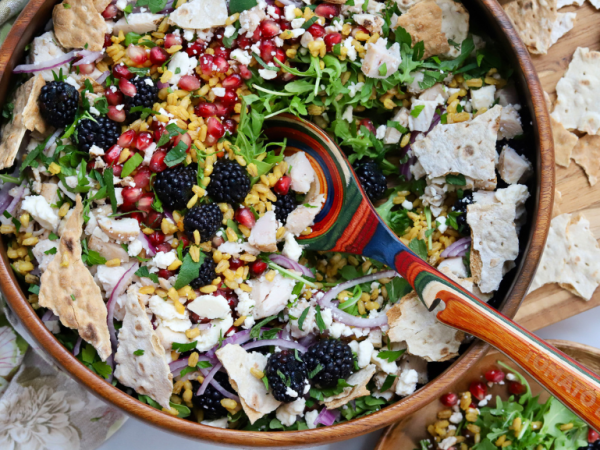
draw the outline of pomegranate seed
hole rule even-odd
[[[255,43],[260,41],[261,39],[261,32],[260,27],[257,27],[253,34],[252,39]]]
[[[213,56],[205,54],[200,57],[200,65],[201,69],[204,74],[211,74],[213,70],[214,60]]]
[[[172,34],[167,34],[165,37],[164,44],[164,48],[168,49],[169,48],[176,45],[182,45],[182,38],[180,35]]]
[[[144,189],[150,185],[150,178],[152,174],[151,169],[147,166],[142,166],[137,169],[136,173],[133,177],[134,183],[135,181],[135,186],[139,188]]]
[[[144,193],[137,203],[137,209],[149,213],[152,209],[152,205],[154,201],[154,194],[151,192],[146,192],[148,193]]]
[[[86,168],[87,172],[89,172],[95,168],[95,162],[93,159],[86,164]]]
[[[201,102],[196,106],[195,110],[195,114],[200,117],[207,118],[216,115],[217,110],[216,106],[212,103],[206,102]]]
[[[117,14],[118,10],[115,4],[109,4],[106,8],[102,13],[102,16],[106,19],[113,19]]]
[[[367,34],[369,34],[369,31],[364,27],[360,25],[356,25],[352,30],[351,35],[352,37],[356,37],[356,34],[360,32]]]
[[[291,183],[291,177],[287,175],[285,175],[279,179],[273,187],[273,190],[277,193],[281,195],[285,195],[288,193]]]
[[[260,55],[264,62],[268,63],[272,61],[275,51],[276,53],[277,48],[274,42],[270,40],[266,40],[261,42],[260,47]]]
[[[239,37],[236,41],[238,47],[242,49],[247,49],[252,45],[252,41],[249,38],[245,37]]]
[[[104,37],[104,41],[103,48],[106,48],[112,45],[113,44],[111,38],[111,34],[106,33]]]
[[[188,45],[186,52],[190,57],[197,56],[203,53],[207,47],[207,44],[203,41],[199,39],[193,43]]]
[[[288,72],[285,72],[281,77],[281,78],[283,81],[288,82],[293,80],[298,77],[295,76],[297,75],[292,74]]]
[[[110,119],[116,122],[124,122],[126,119],[126,113],[124,109],[117,109],[117,106],[110,105],[109,108],[107,115]]]
[[[123,200],[123,204],[125,207],[133,205],[140,199],[143,193],[142,189],[135,187],[128,187],[123,188],[122,193]]]
[[[120,177],[121,174],[123,169],[123,165],[121,164],[117,165],[114,165],[113,168],[113,175],[116,177]]]
[[[121,104],[123,104],[123,94],[115,88],[114,92],[111,88],[110,88],[105,91],[105,93],[108,104],[111,105],[115,106]]]
[[[119,82],[119,88],[124,95],[131,97],[135,96],[137,92],[137,89],[133,83],[124,78],[120,78],[122,79]]]
[[[252,78],[252,73],[248,68],[247,66],[243,65],[239,65],[238,67],[240,71],[240,75],[244,80],[248,80]]]
[[[214,66],[216,66],[216,71],[220,73],[226,73],[229,69],[229,63],[228,63],[226,58],[222,56],[214,56],[213,61]]]
[[[150,132],[144,131],[145,132],[140,132],[137,137],[135,142],[135,146],[138,150],[143,151],[145,151],[152,142],[153,140],[152,134]]]
[[[339,33],[332,33],[328,34],[324,37],[324,41],[326,45],[327,51],[330,52],[333,50],[333,46],[342,42],[342,35]]]
[[[588,432],[588,441],[589,443],[593,443],[599,440],[600,438],[600,434],[593,429],[589,427]]]
[[[104,161],[109,165],[113,165],[119,158],[122,150],[122,147],[117,144],[116,144],[109,148],[109,150],[105,153],[104,157]]]
[[[162,220],[164,216],[163,214],[156,211],[152,210],[147,215],[144,221],[144,223],[147,227],[152,228],[156,228],[160,227]]]
[[[136,138],[137,133],[133,130],[128,130],[125,132],[118,138],[117,143],[121,148],[126,148],[130,147]]]
[[[128,68],[123,64],[118,64],[113,67],[113,76],[118,79],[123,79],[121,78],[129,79],[133,78],[134,74],[130,72]]]
[[[137,220],[139,224],[141,224],[144,218],[142,213],[138,212],[132,212],[129,216],[129,217]]]
[[[209,117],[207,121],[207,134],[217,140],[223,137],[225,131],[222,123],[217,119],[213,117]]]
[[[181,89],[190,92],[200,89],[200,80],[194,76],[189,75],[185,75],[180,78],[178,85]]]
[[[182,141],[187,145],[186,151],[190,149],[192,142],[191,136],[187,133],[184,133],[184,134],[176,136],[173,141],[173,146],[177,146],[181,140]]]
[[[515,381],[511,381],[508,385],[508,389],[511,394],[515,395],[519,395],[523,394],[526,390],[525,386],[519,382]]]
[[[229,261],[229,268],[233,270],[237,270],[240,267],[244,266],[244,261],[240,260],[236,258],[231,258]]]
[[[324,27],[317,23],[313,23],[307,30],[314,38],[319,38],[324,36],[326,32]]]
[[[256,260],[258,261],[254,261],[251,265],[251,270],[256,276],[260,276],[267,268],[267,264],[260,260]]]
[[[234,91],[230,89],[226,90],[225,94],[221,99],[222,103],[229,106],[234,104],[239,101],[238,97]]]
[[[283,19],[280,23],[281,32],[282,31],[288,30],[293,28],[291,28],[291,23],[284,20]]]
[[[327,19],[331,19],[339,14],[339,7],[336,5],[328,3],[322,3],[317,6],[314,11],[317,16],[325,17]]]
[[[214,104],[216,108],[216,116],[222,118],[223,118],[229,115],[233,109],[232,109],[231,105],[226,105],[221,101],[216,101]]]
[[[285,63],[286,59],[286,56],[284,51],[280,48],[279,48],[274,52],[276,53],[274,57],[274,58],[278,59],[281,63]]]
[[[367,127],[365,128],[369,129],[367,130],[374,134],[377,132],[373,123],[370,119],[362,119],[359,123],[359,130],[361,126]]]
[[[175,275],[175,272],[167,269],[159,269],[158,273],[158,277],[166,279],[170,278]],[[161,249],[157,248],[157,251],[170,252],[171,248],[169,244],[163,244],[165,243],[161,244],[160,248]]]
[[[458,395],[454,393],[451,393],[453,392],[442,395],[440,398],[441,403],[445,406],[450,407],[455,406],[458,402]]]
[[[183,244],[183,246],[184,248],[190,245],[190,241],[188,237],[184,234],[182,236],[181,234],[180,240]]]
[[[494,383],[498,383],[504,380],[505,376],[504,372],[496,368],[488,370],[484,373],[484,377],[485,377],[487,381]]]
[[[224,241],[223,237],[219,236],[215,236],[212,241],[213,245],[213,247],[218,248],[222,243],[223,245]]]
[[[165,157],[167,152],[163,150],[158,150],[153,154],[151,159],[149,165],[150,170],[155,173],[164,171],[168,167],[164,162]]]
[[[235,89],[239,88],[242,84],[242,80],[239,74],[233,74],[225,78],[222,82],[222,87],[226,88],[227,89]]]
[[[159,141],[162,135],[167,133],[166,130],[166,126],[162,123],[158,121],[153,121],[151,127],[153,131],[154,140],[157,142]]]
[[[226,60],[230,60],[230,56],[231,50],[225,47],[218,47],[214,48],[214,57],[219,56],[225,58]]]
[[[147,236],[152,244],[156,247],[163,243],[165,239],[165,234],[160,231],[155,231],[155,232]]]
[[[251,210],[245,207],[240,207],[235,213],[234,218],[237,222],[246,227],[250,229],[255,225],[256,221],[255,217]],[[231,263],[230,266],[231,268]]]
[[[150,50],[150,54],[149,56],[150,60],[153,65],[161,65],[167,61],[169,57],[169,55],[164,48],[160,47],[156,46],[158,47],[154,47]]]
[[[227,119],[222,122],[226,132],[229,132],[230,134],[234,134],[237,128],[237,124],[234,120],[230,119]]]
[[[79,70],[79,73],[83,75],[88,75],[92,73],[95,69],[96,68],[95,64],[91,63],[92,64],[84,64],[77,66]]]
[[[145,48],[143,47],[130,44],[128,47],[126,52],[128,56],[134,64],[140,66],[144,64],[148,59],[148,55]]]
[[[481,401],[485,398],[487,391],[487,386],[484,384],[480,382],[473,382],[470,384],[469,391],[471,392],[472,396]]]
[[[260,24],[260,28],[262,37],[268,39],[277,36],[280,32],[280,27],[275,21],[271,20],[265,20]]]

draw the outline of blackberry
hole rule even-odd
[[[128,96],[124,96],[124,102],[128,120],[131,121],[137,120],[141,116],[141,112],[130,113],[130,108],[141,106],[147,108],[152,109],[154,104],[158,101],[158,87],[152,79],[148,76],[143,77],[138,77],[130,82],[136,87],[137,93],[132,97]],[[150,80],[150,83],[147,83],[146,80]]]
[[[57,128],[69,126],[74,120],[78,109],[79,101],[79,93],[73,86],[61,81],[51,81],[42,87],[38,100],[40,112],[44,120],[49,124]]]
[[[162,204],[169,210],[178,210],[186,208],[188,202],[193,195],[192,188],[196,183],[197,177],[197,164],[191,164],[186,167],[180,166],[169,168],[157,174],[154,184],[155,191]]]
[[[303,396],[306,388],[309,384],[307,371],[305,363],[295,357],[296,353],[290,350],[284,350],[280,352],[272,354],[269,358],[266,367],[266,375],[274,396],[276,400],[286,403],[290,403]]]
[[[228,160],[218,161],[214,166],[207,189],[209,196],[218,203],[242,203],[250,189],[250,180],[244,168],[236,162]]]
[[[363,188],[372,202],[379,200],[383,195],[387,187],[387,183],[385,175],[382,172],[375,161],[367,161],[367,162],[355,164],[354,169],[359,180]]]
[[[290,193],[283,195],[276,195],[278,200],[272,204],[275,206],[275,213],[277,220],[285,225],[287,220],[288,215],[296,208],[297,204],[296,198],[294,193],[290,192]]]
[[[86,119],[79,121],[76,128],[76,140],[78,148],[82,151],[89,152],[90,148],[94,145],[104,150],[107,150],[116,143],[120,135],[120,128],[119,124],[106,117],[95,117],[94,120]]]
[[[223,221],[223,214],[216,203],[211,203],[198,206],[195,206],[187,212],[184,218],[184,229],[189,238],[194,240],[194,231],[198,229],[202,242],[207,241],[213,238]]]
[[[308,351],[303,357],[309,372],[313,372],[320,364],[321,368],[311,379],[314,385],[319,388],[329,388],[336,387],[339,379],[345,379],[352,373],[353,365],[353,355],[349,346],[345,342],[331,339],[326,340],[322,340],[311,346]]]
[[[470,227],[467,222],[467,206],[473,203],[473,196],[472,191],[465,191],[462,198],[457,200],[451,210],[462,213],[456,218],[459,233],[465,235],[470,234]]]
[[[218,276],[215,271],[216,267],[216,264],[213,259],[211,254],[204,253],[204,260],[199,270],[199,276],[190,282],[190,286],[195,289],[199,289],[204,286],[211,284],[213,280]]]
[[[192,383],[192,389],[194,393],[192,399],[192,403],[197,407],[203,410],[205,419],[213,420],[227,416],[228,412],[221,404],[221,400],[225,398],[225,396],[215,389],[212,385],[208,385],[203,395],[197,396],[196,393],[200,386],[198,382],[194,380]],[[234,393],[226,374],[222,372],[217,372],[214,377],[215,381],[228,391]]]

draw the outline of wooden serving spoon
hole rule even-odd
[[[373,258],[393,268],[408,281],[430,312],[442,301],[446,308],[437,313],[437,319],[444,324],[475,336],[489,343],[513,360],[556,397],[595,429],[600,430],[600,378],[559,350],[534,335],[474,296],[424,261],[403,244],[379,216],[357,180],[354,172],[345,155],[322,129],[313,124],[285,113],[266,122],[266,133],[270,140],[277,141],[287,140],[286,155],[305,150],[317,175],[316,191],[326,197],[321,213],[317,215],[311,234],[299,237],[306,249],[350,253]]]

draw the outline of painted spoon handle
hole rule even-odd
[[[542,340],[460,287],[416,256],[405,251],[397,254],[395,260],[396,270],[407,279],[431,311],[440,301],[445,303],[445,309],[437,313],[438,320],[447,325],[473,335],[487,342],[505,354],[528,373],[558,399],[595,429],[600,430],[600,378],[565,354]]]

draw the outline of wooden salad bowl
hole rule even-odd
[[[423,407],[418,413],[405,418],[385,430],[378,442],[374,450],[394,450],[398,449],[409,450],[420,448],[419,441],[430,437],[426,431],[427,426],[436,420],[437,413],[445,408],[439,401],[435,401]],[[540,402],[545,402],[550,394],[525,372],[521,370],[509,359],[493,348],[488,354],[474,365],[465,376],[452,385],[449,390],[453,392],[462,392],[467,391],[470,383],[474,380],[478,379],[481,373],[500,360],[512,368],[518,370],[527,380],[530,385],[533,396],[540,395]],[[600,349],[569,341],[557,340],[546,341],[568,355],[595,373],[600,374]],[[506,386],[496,386],[489,392],[494,395],[500,395],[503,400],[508,397]]]
[[[128,414],[171,432],[188,437],[239,447],[261,447],[294,448],[310,446],[350,439],[376,430],[410,416],[436,399],[462,378],[489,351],[489,345],[475,340],[446,371],[409,397],[368,416],[332,426],[312,430],[279,432],[252,432],[214,428],[171,416],[142,403],[94,375],[69,352],[49,331],[29,304],[9,264],[4,243],[0,241],[0,287],[10,307],[7,312],[11,321],[25,337],[79,382],[101,399],[118,407]],[[526,149],[526,155],[535,167],[535,176],[530,185],[531,197],[527,204],[528,222],[521,232],[520,254],[516,269],[506,276],[497,295],[499,311],[510,318],[514,316],[531,282],[544,247],[551,218],[554,190],[554,164],[553,141],[548,114],[541,86],[529,55],[500,5],[494,0],[465,0],[465,4],[471,15],[471,24],[486,24],[485,32],[494,39],[505,59],[514,69],[514,75],[523,105],[523,120],[526,125],[531,121],[533,132],[532,145]],[[15,22],[0,51],[0,105],[4,102],[11,85],[12,69],[23,61],[26,45],[41,32],[51,17],[52,8],[59,0],[31,0]]]

